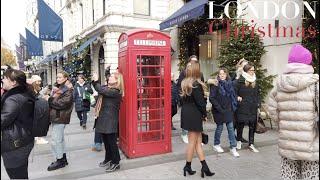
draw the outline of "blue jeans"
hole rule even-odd
[[[233,123],[234,122],[229,122],[231,123],[226,123],[227,129],[228,131],[228,135],[230,144],[230,148],[236,147],[236,141],[234,132]],[[220,144],[220,140],[223,129],[223,125],[224,123],[222,124],[217,124],[217,126],[214,137],[214,145],[218,145]]]
[[[51,141],[51,148],[54,155],[56,159],[61,159],[63,157],[63,153],[67,152],[65,150],[65,149],[64,130],[66,125],[64,124],[54,124],[53,122],[52,126]]]
[[[95,144],[98,143],[102,144],[102,134],[100,133],[95,132],[94,138],[94,142]]]
[[[89,111],[79,111],[78,110],[77,115],[80,121],[80,125],[85,124],[86,124],[87,120],[87,112]]]

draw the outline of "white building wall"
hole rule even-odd
[[[267,36],[263,38],[264,47],[267,52],[262,58],[262,63],[263,67],[267,68],[268,72],[266,73],[274,75],[277,74],[281,74],[284,70],[287,63],[288,56],[291,46],[296,43],[301,43],[302,39],[301,37],[296,37],[297,28],[302,26],[302,19],[303,5],[301,0],[292,0],[291,2],[296,2],[299,6],[300,11],[299,15],[295,18],[291,20],[286,19],[281,12],[281,8],[285,2],[289,2],[286,0],[259,0],[255,1],[251,0],[241,0],[242,3],[251,2],[257,9],[261,19],[257,19],[254,15],[252,11],[248,8],[244,11],[245,19],[250,22],[253,20],[257,23],[257,27],[260,26],[268,27],[268,23],[272,25],[273,36],[269,37]],[[266,2],[271,2],[271,1],[279,5],[280,9],[280,16],[275,18],[279,20],[279,27],[288,27],[293,26],[293,33],[294,37],[280,37],[276,37],[276,33],[274,33],[276,29],[274,28],[275,24],[275,19],[268,20],[263,19],[263,8],[264,10],[263,3]],[[294,9],[293,4],[289,3],[286,9],[288,17],[294,17]],[[272,5],[267,10],[270,15],[274,14],[274,9]],[[280,36],[282,35],[282,28],[280,31]],[[288,30],[286,35],[290,34]]]
[[[174,51],[175,51],[171,57],[171,71],[174,75],[174,79],[177,79],[179,76],[179,65],[178,67],[179,61],[180,48],[179,43],[179,31],[177,27],[173,27],[170,31],[171,42],[171,46]],[[172,14],[184,5],[184,1],[182,0],[169,0],[168,7],[168,12],[166,17],[170,16]]]

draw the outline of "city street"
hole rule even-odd
[[[51,172],[47,171],[47,167],[53,160],[49,144],[43,145],[35,145],[29,160],[29,178],[32,179],[183,179],[182,169],[185,164],[185,152],[186,144],[183,143],[180,137],[181,130],[180,127],[180,118],[178,113],[174,118],[174,126],[178,128],[172,134],[172,153],[165,154],[133,159],[127,159],[121,152],[121,169],[113,173],[106,173],[103,168],[98,167],[98,163],[104,159],[104,151],[98,152],[91,151],[91,147],[94,134],[92,129],[93,123],[92,115],[89,116],[89,120],[86,131],[81,128],[74,112],[70,123],[66,128],[66,135],[67,155],[69,164],[67,167]],[[254,153],[248,150],[245,144],[243,149],[239,151],[241,158],[235,158],[229,153],[228,146],[227,133],[225,127],[222,136],[222,146],[226,153],[218,154],[212,150],[213,136],[215,126],[211,121],[205,124],[205,132],[209,134],[209,144],[204,146],[207,161],[209,166],[216,174],[212,179],[278,179],[280,174],[280,159],[277,149],[277,131],[271,130],[264,134],[257,134],[255,138],[256,145],[260,152]],[[200,179],[200,173],[201,165],[198,159],[195,157],[192,164],[192,168],[198,172],[194,175],[187,178],[189,179]],[[1,160],[1,179],[8,179],[8,178]],[[48,132],[47,140],[50,140],[50,132]],[[245,136],[247,140],[247,129],[245,129]],[[265,125],[269,126],[268,121]]]

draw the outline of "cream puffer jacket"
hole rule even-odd
[[[279,152],[281,156],[294,160],[298,160],[319,161],[319,135],[316,124],[314,120],[316,116],[314,100],[315,98],[315,85],[319,80],[319,74],[285,74],[280,76],[276,86],[272,91],[268,102],[270,117],[277,122],[279,126]],[[317,86],[317,92],[319,92],[319,86]],[[315,103],[319,104],[318,99]]]

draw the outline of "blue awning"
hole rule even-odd
[[[198,17],[204,14],[205,10],[205,6],[208,2],[208,0],[193,0],[189,2],[188,2],[173,14],[160,24],[160,30],[162,30],[175,25],[179,25],[187,21]]]
[[[64,54],[65,56],[65,52],[64,50],[60,50],[60,51],[53,53],[49,55],[48,55],[40,61],[40,64],[44,63],[51,62],[59,60],[63,60]]]
[[[87,47],[94,41],[98,38],[99,35],[96,35],[92,37],[85,42],[77,49],[73,51],[72,50],[72,55],[74,55],[81,52],[82,51]]]
[[[50,61],[52,61],[52,55],[49,55],[47,56],[43,59],[40,61],[40,64],[46,63]]]

